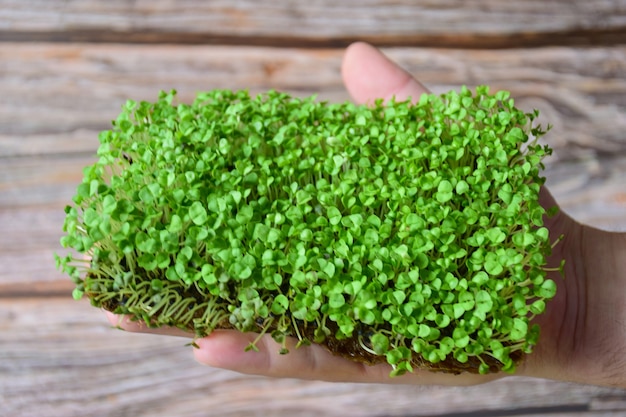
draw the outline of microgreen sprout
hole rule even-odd
[[[76,285],[74,297],[88,296],[93,305],[140,320],[151,326],[175,326],[205,337],[218,327],[271,334],[287,354],[286,337],[297,337],[300,345],[318,342],[338,354],[369,363],[388,362],[396,376],[417,367],[450,372],[513,372],[520,359],[536,345],[540,329],[532,322],[555,294],[556,284],[547,278],[546,257],[552,251],[548,231],[543,224],[544,209],[538,202],[543,158],[551,151],[536,141],[546,132],[534,122],[538,114],[519,111],[505,90],[491,94],[487,86],[439,95],[424,94],[415,105],[407,101],[376,102],[372,107],[319,102],[312,98],[299,99],[274,91],[252,97],[245,91],[216,90],[199,94],[193,104],[174,104],[175,92],[162,93],[156,103],[128,101],[111,129],[99,135],[98,161],[84,170],[84,178],[66,212],[62,245],[74,253],[57,259],[59,268],[71,276]]]

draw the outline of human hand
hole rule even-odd
[[[625,235],[611,234],[580,225],[563,213],[545,221],[553,241],[563,234],[565,239],[555,247],[553,258],[557,264],[559,259],[566,258],[566,280],[556,273],[552,277],[558,284],[557,296],[549,304],[546,313],[538,319],[542,332],[539,344],[519,367],[518,374],[600,384],[625,386],[625,365],[622,359],[626,346],[625,326],[626,318],[626,298],[619,289],[624,289],[626,267],[617,254],[626,248]],[[288,341],[289,355],[279,354],[281,346],[267,334],[255,343],[259,352],[244,352],[245,348],[259,335],[231,330],[216,330],[210,336],[196,340],[195,358],[201,363],[249,374],[333,381],[402,383],[409,384],[466,385],[490,381],[504,375],[443,374],[420,370],[394,378],[389,377],[390,367],[385,364],[370,366],[348,360],[334,355],[319,345],[295,348],[297,340]],[[424,86],[374,48],[364,43],[355,43],[347,49],[341,72],[347,89],[357,104],[372,103],[376,98],[405,100],[410,97],[416,100],[427,90]],[[140,323],[109,314],[110,322],[127,330],[184,335],[189,336],[178,329],[148,329]],[[554,200],[544,188],[541,196],[544,207],[555,206]],[[614,376],[609,378],[604,371],[612,369],[613,364],[618,365]]]

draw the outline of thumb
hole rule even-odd
[[[347,48],[342,65],[342,77],[347,90],[357,104],[371,104],[377,99],[381,98],[386,101],[394,97],[399,101],[410,99],[417,101],[422,94],[429,92],[423,85],[374,47],[364,42],[357,42]]]

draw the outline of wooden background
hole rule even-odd
[[[548,139],[556,150],[546,169],[549,186],[565,210],[581,221],[607,229],[626,230],[626,1],[590,0],[457,1],[449,0],[190,1],[0,0],[0,417],[8,416],[371,416],[626,416],[626,391],[514,377],[491,384],[468,388],[414,387],[319,383],[249,377],[196,365],[183,339],[131,334],[111,329],[97,310],[70,298],[71,283],[54,269],[53,252],[58,251],[64,210],[81,178],[81,167],[93,161],[98,132],[109,127],[126,98],[154,100],[159,90],[177,89],[183,101],[191,100],[196,91],[217,88],[249,88],[253,93],[273,88],[299,95],[318,93],[323,100],[348,100],[338,73],[344,46],[357,39],[377,44],[435,92],[486,83],[512,92],[520,108],[541,110],[542,120],[555,126]]]

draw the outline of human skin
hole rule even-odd
[[[527,356],[515,374],[557,380],[626,388],[626,234],[603,231],[578,223],[562,211],[544,220],[552,241],[564,237],[555,247],[547,267],[558,267],[561,259],[566,259],[564,277],[557,272],[549,272],[550,276],[557,284],[557,295],[549,302],[545,313],[535,320],[541,327],[541,337],[533,353]],[[243,349],[259,335],[231,330],[216,330],[209,336],[196,340],[195,357],[200,363],[248,374],[330,381],[433,385],[470,385],[491,381],[509,374],[478,375],[468,374],[453,375],[420,370],[394,378],[389,377],[390,367],[386,364],[369,366],[336,356],[319,345],[295,348],[296,340],[289,340],[290,354],[279,355],[280,346],[267,334],[256,343],[259,352],[247,352]],[[376,98],[404,100],[409,98],[417,100],[427,89],[419,82],[373,47],[364,43],[355,43],[346,50],[342,67],[342,76],[346,87],[356,104],[372,104]],[[190,336],[178,329],[150,329],[138,322],[107,313],[111,323],[126,330],[185,336]],[[540,196],[542,205],[547,208],[557,206],[548,190],[544,186]]]

